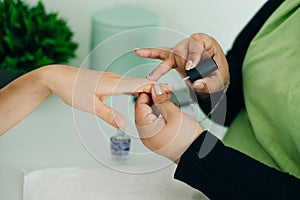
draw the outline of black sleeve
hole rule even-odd
[[[204,132],[199,136],[182,156],[175,173],[175,178],[186,183],[195,188],[201,191],[213,200],[236,199],[264,199],[262,200],[271,199],[300,199],[300,180],[286,173],[281,172],[273,168],[267,166],[231,148],[224,146],[220,140],[216,139],[213,135],[208,132]],[[214,139],[217,141],[215,145],[209,153],[201,159],[198,153],[201,146],[205,145],[205,141],[213,141]]]
[[[279,6],[284,0],[268,0],[264,5],[255,15],[251,20],[239,34],[234,42],[231,50],[229,50],[226,56],[229,66],[230,80],[230,84],[226,94],[226,98],[224,98],[217,110],[215,112],[221,114],[223,113],[224,105],[226,105],[226,113],[225,124],[223,118],[218,117],[218,114],[212,116],[212,120],[226,126],[230,125],[230,124],[236,116],[244,106],[244,98],[242,84],[242,65],[248,48],[250,43],[255,36],[269,17]],[[202,109],[207,115],[210,111],[219,100],[223,92],[223,91],[212,94],[206,101],[204,101],[198,97],[199,104]]]

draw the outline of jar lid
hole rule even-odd
[[[103,9],[96,11],[93,15],[93,23],[101,24],[106,26],[119,27],[133,28],[144,27],[157,26],[159,21],[157,16],[153,13],[140,7],[129,5],[118,5],[120,6],[116,6]]]

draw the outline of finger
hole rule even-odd
[[[188,48],[188,53],[187,60],[185,68],[187,70],[189,70],[195,67],[199,62],[201,58],[201,56],[205,50],[204,51],[202,44],[203,46],[202,41],[195,41],[195,40],[191,38],[189,39]]]
[[[207,56],[212,57],[215,55],[215,50],[214,45],[216,42],[213,38],[206,34],[200,33],[195,33],[197,34],[192,34],[190,38],[190,41],[193,41],[193,44],[197,44],[207,55]]]
[[[153,116],[152,110],[150,106],[150,102],[151,100],[147,93],[141,93],[138,97],[135,106],[135,119],[136,125],[143,126],[149,125],[150,124],[155,120],[156,116],[154,114]]]
[[[192,84],[193,90],[194,88],[195,92],[199,93],[204,92],[204,88],[206,85],[204,80],[202,79],[201,79],[194,81]]]
[[[172,93],[171,92],[167,92],[167,96],[168,100],[170,100],[171,102],[172,97]]]
[[[216,51],[216,42],[213,38],[206,34],[198,33],[191,35],[190,39],[189,40],[189,50],[188,61],[186,66],[187,70],[188,70],[194,67],[199,63],[201,59],[210,58],[211,58],[215,59]]]
[[[162,76],[171,70],[174,66],[174,64],[175,64],[173,59],[167,59],[165,60],[158,65],[147,77],[147,79],[153,80],[155,81],[159,80],[161,76]]]
[[[156,117],[152,123],[148,125],[144,126],[140,126],[136,124],[136,128],[139,134],[139,136],[142,140],[144,144],[146,138],[147,141],[147,139],[152,138],[160,133],[160,131],[164,128],[166,124],[165,123],[165,119],[164,121],[163,117]]]
[[[185,64],[187,60],[188,54],[188,39],[184,39],[186,40],[183,40],[176,45],[173,49],[174,61],[175,59],[176,65],[180,68],[184,68]]]
[[[158,134],[161,129],[165,126],[165,123],[162,117],[158,117],[154,115],[152,110],[150,106],[150,102],[151,100],[148,94],[143,93],[141,94],[140,94],[137,100],[135,108],[135,121],[137,130],[141,139],[144,139],[152,137]]]
[[[135,49],[135,53],[139,56],[145,58],[151,58],[155,59],[166,60],[169,56],[171,52],[170,53],[170,48],[165,47],[163,48],[149,48]]]
[[[119,81],[117,88],[118,86],[118,90],[119,94],[127,94],[136,95],[140,93],[150,93],[151,91],[151,86],[156,82],[154,81],[149,79],[141,78],[132,78],[126,77],[123,79]]]
[[[136,105],[135,105],[136,107],[141,106],[142,106],[146,105],[150,107],[151,98],[150,98],[148,94],[144,93],[141,93],[138,97],[136,101]]]
[[[194,91],[200,94],[203,93],[209,94],[210,93],[216,92],[220,90],[225,88],[225,84],[220,72],[221,71],[216,71],[214,72],[208,76],[202,79],[197,80],[192,84]]]
[[[111,89],[110,93],[111,94],[106,96],[108,96],[121,94],[125,94],[129,95],[136,96],[141,93],[151,93],[151,89],[153,84],[156,83],[155,81],[143,78],[136,78],[124,77],[116,83],[114,88]],[[171,86],[166,84],[163,84],[163,87],[166,92],[170,92],[174,90],[175,89]]]
[[[220,90],[224,89],[226,84],[225,84],[220,72],[221,71],[216,71],[209,76],[202,79],[202,82],[206,83],[204,85],[203,91],[206,93],[211,93],[216,92]]]
[[[127,124],[127,121],[124,116],[117,111],[111,108],[100,101],[101,100],[96,99],[95,108],[95,114],[102,119],[108,123],[116,128],[121,129],[125,129]]]
[[[126,77],[124,76],[114,80],[108,79],[106,82],[102,81],[102,85],[107,86],[107,91],[105,94],[103,90],[99,91],[99,93],[103,96],[109,96],[122,94],[135,95],[136,95],[143,92],[150,93],[152,85],[155,81],[143,78],[136,78]]]
[[[156,116],[160,116],[161,114],[165,121],[168,121],[168,117],[170,117],[172,112],[177,111],[178,109],[170,100],[170,95],[164,91],[160,84],[154,84],[151,91],[152,97],[153,102],[155,106],[154,106],[156,114]],[[169,113],[171,114],[168,114]]]
[[[152,95],[153,101],[155,105],[158,104],[162,104],[168,101],[169,101],[169,99],[166,93],[163,89],[160,84],[156,83],[156,85],[155,83],[152,89]]]

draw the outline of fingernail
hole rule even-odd
[[[133,50],[137,53],[138,51],[138,55],[144,57],[145,57],[149,56],[149,52],[146,50],[142,48],[136,48]]]
[[[186,64],[186,70],[190,70],[193,66],[193,62],[190,60],[188,60]]]
[[[202,90],[204,88],[204,84],[200,82],[196,83],[195,82],[194,87],[195,89]]]
[[[157,83],[155,84],[154,85],[154,91],[156,95],[160,95],[164,94],[164,92],[161,86]]]

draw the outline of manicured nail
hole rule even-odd
[[[164,92],[161,86],[157,83],[155,84],[154,85],[154,91],[156,95],[160,95],[164,94]]]
[[[188,60],[186,64],[186,70],[190,70],[193,66],[193,62],[190,60]]]
[[[202,90],[204,88],[204,84],[200,82],[198,82],[194,84],[194,88],[200,90]]]
[[[134,48],[134,51],[140,50],[140,48]]]

